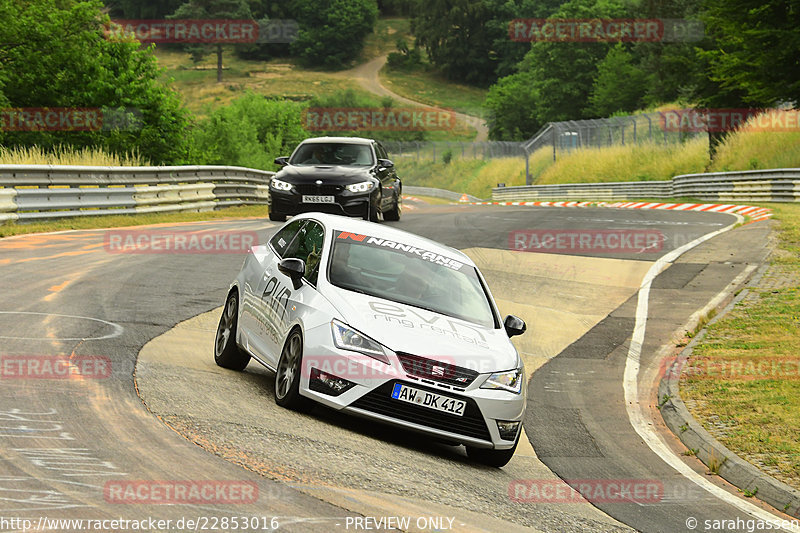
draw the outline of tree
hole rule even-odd
[[[591,113],[599,117],[608,116],[619,111],[632,112],[638,108],[646,91],[647,74],[633,63],[633,57],[625,48],[623,44],[619,43],[608,51],[607,55],[597,66],[597,73],[589,100]]]
[[[60,144],[79,147],[96,146],[121,154],[136,150],[155,163],[170,163],[182,160],[185,148],[184,136],[189,121],[176,93],[162,84],[160,70],[150,48],[142,49],[140,43],[130,38],[104,34],[104,29],[109,23],[108,17],[102,14],[103,6],[98,0],[30,0],[3,4],[4,15],[16,23],[0,25],[0,69],[7,106],[23,108],[98,108],[106,118],[115,111],[123,112],[135,121],[127,124],[110,124],[106,121],[101,129],[88,131],[6,131],[5,143],[27,146],[38,145],[45,148]]]
[[[412,29],[419,45],[425,48],[432,63],[448,78],[481,86],[486,86],[503,76],[513,73],[515,65],[530,47],[525,43],[515,42],[508,37],[508,24],[515,18],[545,17],[564,0],[427,0],[417,5],[417,14],[412,21]]]
[[[291,0],[292,12],[299,25],[298,37],[291,45],[290,49],[306,66],[321,66],[327,68],[341,68],[358,56],[362,49],[365,37],[374,30],[374,25],[377,19],[378,11],[376,0]]]
[[[753,106],[771,106],[783,102],[800,103],[800,25],[800,4],[795,0],[705,0],[703,18],[708,33],[714,40],[714,45],[700,54],[709,64],[709,79],[718,84],[723,91],[739,93],[746,104]]]
[[[537,91],[533,87],[532,75],[530,71],[522,71],[515,74],[502,78],[490,88],[484,106],[490,110],[491,115],[489,137],[494,140],[503,140],[507,141],[528,139],[533,136],[542,124],[537,117],[540,113],[537,107],[539,100]]]
[[[252,19],[252,15],[247,0],[190,0],[183,4],[168,18],[173,20],[188,19],[198,20],[221,19],[235,20]],[[223,64],[222,60],[223,54],[222,43],[217,42],[213,44],[195,44],[185,45],[184,49],[191,55],[193,61],[198,62],[214,48],[217,58],[217,82],[222,82]]]

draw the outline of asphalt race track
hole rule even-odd
[[[212,343],[221,304],[244,255],[218,249],[213,253],[121,253],[108,244],[124,230],[93,230],[0,239],[0,458],[0,516],[38,521],[42,518],[173,520],[144,530],[184,531],[187,519],[211,521],[237,517],[258,520],[250,530],[313,531],[383,530],[438,531],[689,531],[687,519],[722,519],[751,518],[733,503],[740,497],[719,479],[706,476],[731,498],[725,501],[678,473],[644,443],[630,423],[623,387],[640,283],[654,262],[675,248],[736,222],[734,216],[714,213],[563,208],[415,205],[397,226],[463,250],[479,264],[503,313],[519,314],[530,329],[516,343],[531,376],[524,441],[507,467],[494,469],[471,464],[461,449],[319,408],[306,415],[280,409],[272,401],[272,375],[254,362],[242,374],[222,369],[213,364]],[[681,447],[662,426],[652,385],[659,370],[656,355],[688,318],[733,281],[751,272],[766,254],[767,222],[758,222],[724,233],[681,256],[654,280],[640,364],[639,406],[677,457],[702,475],[705,470],[693,459],[680,456]],[[659,244],[642,251],[570,248],[531,254],[510,250],[518,243],[530,244],[530,230],[614,231],[660,235]],[[577,480],[633,480],[661,487],[656,498],[631,502],[531,500],[530,487],[563,485],[562,478],[577,486]],[[122,500],[114,488],[155,482],[226,484],[251,496],[238,499],[235,492],[200,501]],[[263,243],[278,225],[260,218],[135,228],[137,234],[170,233],[255,235]],[[92,363],[96,373],[66,380],[54,375],[18,375],[19,361],[52,361],[56,355],[76,366]],[[412,516],[408,526],[380,518]]]

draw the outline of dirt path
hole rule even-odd
[[[373,59],[352,69],[339,73],[344,77],[350,78],[355,80],[366,90],[372,93],[382,96],[389,96],[405,105],[431,107],[429,105],[406,98],[393,92],[380,83],[379,73],[388,58],[384,55]],[[488,140],[488,128],[481,118],[459,113],[455,113],[458,120],[467,123],[477,131],[474,141],[479,142]]]

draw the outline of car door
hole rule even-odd
[[[317,309],[320,304],[313,303],[317,298],[321,298],[315,290],[324,243],[324,227],[316,220],[307,220],[282,254],[282,259],[291,258],[303,259],[306,267],[302,285],[295,289],[291,278],[276,269],[274,281],[270,280],[265,288],[265,305],[273,309],[269,315],[273,321],[273,327],[278,333],[276,342],[269,347],[276,365],[283,347],[283,342],[296,318]]]
[[[395,167],[385,167],[379,166],[378,174],[381,181],[382,193],[382,210],[389,209],[393,204],[396,191],[395,190],[395,186],[397,178]],[[389,159],[388,154],[382,145],[376,142],[375,147],[377,157],[383,159]]]
[[[270,240],[265,254],[257,255],[259,273],[248,289],[253,293],[244,299],[248,302],[256,302],[249,308],[243,308],[243,323],[247,329],[247,340],[249,348],[266,363],[274,367],[276,363],[274,348],[279,342],[280,331],[276,328],[276,324],[274,303],[276,298],[280,299],[282,294],[278,283],[278,264],[306,222],[303,218],[291,221],[283,226]],[[252,317],[244,317],[247,312]]]

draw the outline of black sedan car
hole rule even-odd
[[[304,140],[296,149],[291,156],[275,158],[275,163],[284,167],[270,180],[270,220],[283,222],[287,216],[313,211],[342,215],[362,217],[367,220],[376,221],[382,216],[384,220],[395,221],[400,220],[402,204],[402,187],[393,164],[382,145],[375,140],[352,137],[323,137]]]

